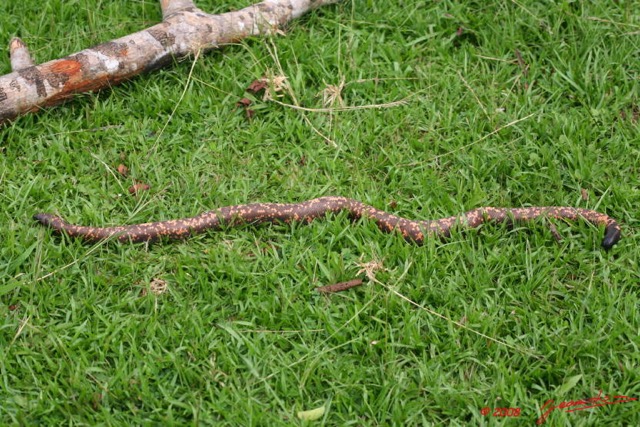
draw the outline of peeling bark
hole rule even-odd
[[[20,39],[12,39],[10,46],[10,58],[13,72],[0,77],[0,125],[20,115],[59,103],[77,93],[98,90],[118,83],[143,72],[154,70],[170,63],[173,59],[238,41],[250,36],[268,33],[311,10],[324,5],[335,3],[340,0],[267,0],[240,10],[217,15],[210,15],[197,8],[192,0],[160,0],[163,17],[163,22],[139,32],[39,65],[34,65],[27,48]]]

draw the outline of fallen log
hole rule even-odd
[[[178,58],[238,41],[250,36],[271,33],[279,27],[311,10],[324,5],[335,3],[340,0],[267,0],[237,11],[216,15],[208,14],[197,8],[192,0],[160,0],[163,17],[163,22],[139,32],[106,42],[59,59],[35,65],[26,45],[17,37],[10,42],[10,59],[13,72],[0,77],[0,125],[20,115],[38,110],[43,107],[57,104],[77,93],[93,91],[108,87],[139,74],[162,67]]]

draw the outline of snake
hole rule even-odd
[[[429,237],[433,236],[445,238],[450,236],[453,228],[457,226],[464,228],[476,228],[487,222],[508,223],[530,221],[540,218],[550,218],[573,221],[581,219],[598,226],[604,226],[605,230],[602,246],[607,251],[621,239],[621,227],[613,218],[594,210],[570,207],[554,206],[510,208],[480,207],[456,216],[433,220],[410,220],[375,208],[360,201],[344,197],[326,196],[296,203],[256,203],[227,206],[205,212],[193,217],[112,227],[94,227],[70,224],[57,215],[42,213],[36,214],[33,218],[40,223],[52,229],[56,234],[63,234],[92,243],[113,239],[123,243],[155,242],[164,239],[174,240],[187,238],[195,234],[211,230],[217,231],[244,224],[276,223],[281,222],[288,223],[293,222],[308,223],[331,214],[346,212],[351,220],[356,221],[363,217],[375,222],[380,230],[387,233],[399,232],[405,240],[420,245]]]

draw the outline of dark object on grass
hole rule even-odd
[[[58,216],[42,213],[34,215],[34,219],[58,232],[93,242],[114,238],[121,242],[152,242],[163,238],[180,239],[209,230],[218,230],[243,224],[258,224],[268,222],[299,222],[308,223],[329,213],[347,212],[352,220],[367,218],[375,222],[382,231],[387,232],[397,231],[409,242],[422,244],[427,236],[449,237],[452,228],[458,225],[468,228],[475,228],[486,222],[498,222],[529,221],[540,217],[572,220],[583,219],[594,224],[604,226],[606,231],[602,244],[603,248],[608,250],[619,241],[621,234],[620,227],[616,221],[608,216],[593,210],[569,207],[547,207],[503,208],[483,207],[472,210],[460,215],[436,220],[416,221],[402,218],[349,198],[328,196],[297,203],[286,204],[270,203],[260,203],[229,206],[206,212],[191,218],[180,219],[124,226],[106,227],[102,228],[74,225],[68,223]]]
[[[335,284],[318,287],[314,290],[321,293],[335,293],[347,290],[351,288],[359,286],[363,283],[362,279],[355,279],[345,282],[335,283]]]

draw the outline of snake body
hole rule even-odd
[[[309,223],[328,214],[346,211],[352,220],[367,218],[375,222],[382,231],[389,232],[398,231],[407,241],[422,244],[428,236],[449,237],[452,228],[458,225],[468,228],[475,228],[486,222],[499,222],[528,221],[542,217],[571,220],[583,219],[594,224],[606,227],[602,247],[608,250],[620,240],[621,232],[619,224],[609,216],[593,210],[569,207],[542,207],[508,208],[481,207],[459,215],[435,220],[409,220],[375,208],[356,200],[343,197],[327,196],[297,203],[284,204],[276,203],[261,203],[237,205],[220,208],[202,213],[194,217],[124,226],[104,227],[93,227],[69,224],[58,216],[44,213],[34,215],[35,220],[59,233],[93,242],[114,238],[121,242],[152,242],[163,238],[174,239],[182,239],[207,230],[218,230],[243,224],[256,224],[268,222],[298,222]]]

